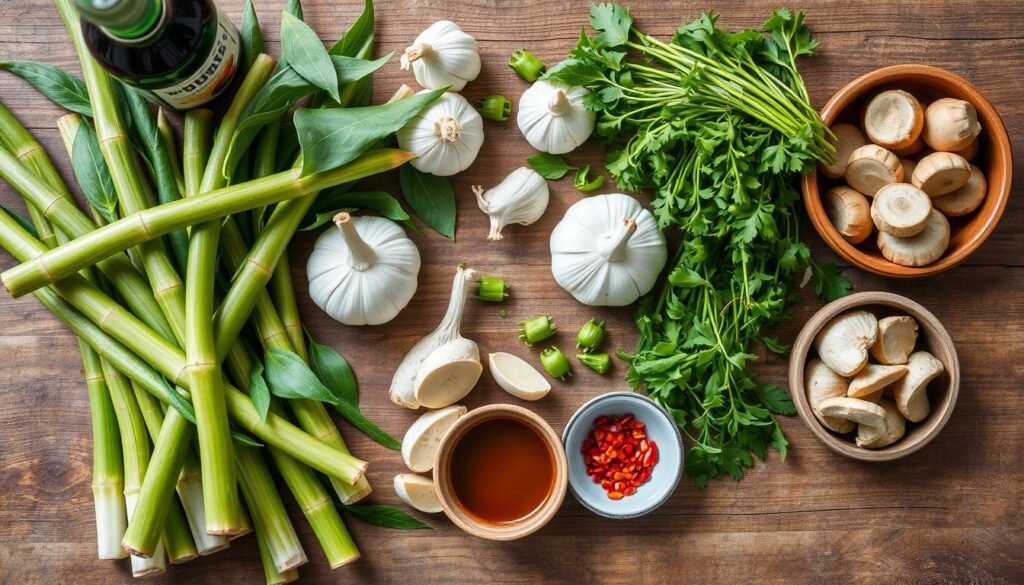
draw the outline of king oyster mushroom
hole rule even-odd
[[[868,364],[851,380],[848,390],[848,396],[858,398],[872,394],[884,388],[905,375],[907,371],[906,366],[898,365],[884,365]]]
[[[917,322],[910,316],[889,316],[878,321],[878,328],[879,332],[876,342],[869,349],[872,356],[880,363],[886,365],[906,364],[908,359],[916,344],[918,327]]]
[[[827,323],[817,335],[814,342],[819,357],[832,371],[841,376],[851,377],[858,373],[866,364],[868,359],[868,350],[877,340],[878,326],[875,316],[868,311],[858,310],[837,316]]]
[[[828,417],[822,415],[818,409],[821,402],[830,398],[846,396],[848,388],[848,383],[846,379],[836,374],[819,359],[814,359],[808,363],[805,369],[804,382],[805,389],[809,403],[815,416],[823,426],[834,432],[842,434],[849,433],[855,429],[856,423],[847,419]]]
[[[927,352],[921,351],[911,354],[907,362],[907,373],[891,387],[896,406],[903,417],[912,422],[918,422],[926,418],[930,411],[930,406],[927,395],[927,388],[930,382],[939,376],[945,370],[942,362]]]
[[[885,447],[894,443],[904,436],[905,430],[905,420],[893,401],[888,399],[882,399],[877,406],[883,411],[884,417],[881,425],[859,424],[856,444],[861,447],[876,449]]]

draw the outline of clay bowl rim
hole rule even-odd
[[[961,263],[981,247],[995,229],[1004,214],[1012,189],[1013,161],[1011,144],[1004,124],[996,109],[982,93],[963,77],[949,71],[928,65],[904,64],[884,67],[861,76],[848,83],[833,95],[820,111],[820,117],[826,125],[832,125],[852,103],[879,87],[905,81],[927,86],[938,80],[959,88],[959,95],[950,96],[970,102],[976,109],[983,127],[983,134],[988,134],[992,143],[986,154],[991,168],[1001,168],[1001,173],[987,173],[988,189],[987,197],[996,199],[993,207],[985,211],[985,215],[971,220],[980,222],[980,228],[960,247],[931,264],[920,267],[903,266],[866,253],[843,239],[828,219],[821,201],[820,177],[817,168],[802,177],[802,188],[804,204],[815,230],[832,250],[847,261],[864,270],[884,276],[900,278],[920,278],[940,273]]]
[[[460,418],[442,437],[436,454],[433,481],[445,514],[459,528],[472,535],[495,541],[509,541],[525,537],[541,529],[555,516],[565,498],[568,480],[568,461],[559,436],[545,420],[531,410],[513,404],[492,404],[472,410]],[[455,446],[460,438],[470,429],[481,423],[496,418],[513,419],[527,424],[539,434],[554,457],[554,486],[550,494],[540,508],[522,520],[506,524],[493,524],[480,521],[463,511],[457,503],[448,474],[448,469]]]
[[[915,301],[897,294],[881,291],[867,291],[853,294],[832,302],[815,313],[802,329],[795,342],[791,354],[788,375],[792,399],[803,422],[826,446],[837,453],[858,460],[871,462],[896,460],[907,456],[923,448],[941,432],[951,416],[958,397],[960,382],[960,366],[955,346],[944,326],[933,314]],[[887,447],[879,449],[866,449],[826,429],[815,417],[807,400],[804,384],[804,370],[815,337],[824,325],[838,315],[860,307],[885,306],[907,313],[918,322],[920,334],[928,345],[927,350],[941,361],[946,369],[944,376],[948,382],[941,401],[933,401],[933,410],[921,425],[928,425],[927,431],[910,438],[906,437]]]

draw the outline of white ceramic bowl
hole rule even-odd
[[[577,410],[567,423],[562,437],[568,460],[568,471],[569,489],[580,503],[595,513],[604,517],[625,519],[642,516],[654,510],[669,498],[677,486],[683,471],[683,450],[679,430],[671,416],[662,408],[647,397],[631,392],[624,391],[604,394],[589,401]],[[587,474],[584,458],[580,451],[584,441],[592,429],[595,419],[604,415],[624,415],[631,413],[646,424],[647,436],[656,443],[659,451],[659,461],[655,466],[649,481],[639,487],[636,493],[620,500],[610,500],[606,491]]]

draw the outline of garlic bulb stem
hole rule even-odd
[[[637,228],[637,223],[635,218],[623,220],[622,226],[615,232],[610,234],[606,237],[601,239],[598,245],[598,253],[609,262],[622,262],[625,258],[629,241],[636,232]]]
[[[559,89],[554,92],[549,102],[548,107],[549,112],[554,116],[562,116],[568,112],[570,107],[570,103],[564,90]]]
[[[401,58],[401,69],[406,70],[410,69],[410,64],[422,58],[432,56],[435,52],[431,45],[424,43],[419,44],[414,44],[406,48],[404,53]]]
[[[348,248],[349,253],[345,263],[352,269],[358,271],[365,271],[376,262],[377,256],[373,249],[361,238],[352,222],[352,216],[347,212],[340,212],[333,217],[333,221],[337,225]]]
[[[460,325],[464,314],[469,288],[476,275],[476,271],[469,268],[458,267],[454,278],[452,291],[446,312],[437,329],[440,343],[444,343],[459,337]]]
[[[463,128],[458,119],[453,115],[449,115],[444,116],[435,122],[434,129],[434,134],[444,142],[451,143],[457,143],[462,134]]]

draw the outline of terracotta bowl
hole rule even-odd
[[[475,409],[460,418],[442,439],[438,449],[434,470],[434,485],[446,514],[452,522],[467,533],[487,539],[499,541],[515,540],[536,532],[553,518],[563,501],[567,490],[568,467],[566,455],[560,438],[545,420],[531,411],[518,406],[506,404],[494,404]],[[554,461],[554,487],[545,502],[529,516],[515,522],[489,523],[480,520],[462,509],[454,492],[450,473],[452,456],[456,445],[465,433],[480,423],[494,419],[509,419],[521,422],[535,430],[550,450]]]
[[[941,431],[952,413],[958,393],[960,380],[960,368],[954,344],[945,329],[934,315],[912,300],[896,294],[878,291],[853,294],[828,304],[816,313],[803,328],[792,349],[789,370],[789,381],[792,397],[800,417],[810,430],[832,450],[842,455],[864,461],[887,461],[902,458],[921,449]],[[945,371],[929,385],[927,390],[932,412],[920,423],[907,423],[907,431],[903,438],[887,447],[879,449],[868,449],[857,446],[854,441],[855,433],[840,435],[831,432],[818,421],[811,409],[804,384],[805,364],[816,355],[812,342],[820,331],[832,318],[855,309],[866,309],[880,318],[892,315],[909,315],[917,321],[919,328],[916,350],[928,351],[942,362]]]
[[[907,267],[890,262],[882,256],[877,247],[875,233],[858,246],[845,241],[827,218],[820,196],[833,186],[845,184],[842,179],[830,179],[815,171],[803,177],[803,200],[814,227],[824,240],[837,254],[857,267],[884,276],[903,278],[914,278],[932,275],[949,269],[962,262],[983,244],[996,227],[1006,207],[1011,190],[1012,176],[1012,152],[1007,132],[996,110],[982,94],[962,77],[942,69],[921,65],[897,65],[880,69],[859,77],[838,91],[821,110],[820,116],[827,125],[844,122],[860,125],[859,120],[867,99],[881,91],[889,89],[903,89],[912,93],[927,104],[941,97],[951,97],[968,101],[976,108],[982,128],[980,151],[972,162],[985,172],[989,190],[981,207],[965,217],[950,218],[951,232],[949,247],[943,256],[934,263],[920,267]]]

